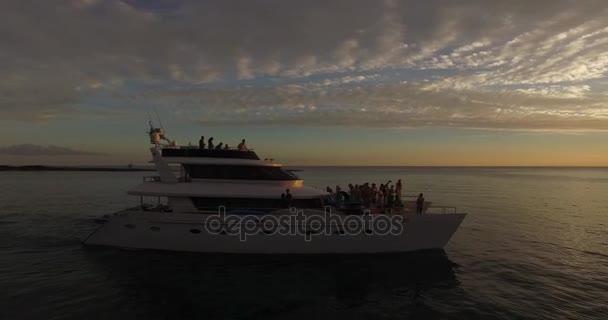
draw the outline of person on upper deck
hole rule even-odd
[[[204,136],[201,136],[200,140],[199,141],[199,149],[204,149],[205,147],[205,141]]]
[[[213,139],[215,138],[211,137],[208,140],[208,149],[214,149]]]
[[[223,149],[225,150],[229,150],[230,148],[228,144],[225,144]]]
[[[223,146],[223,143],[221,142],[214,148],[217,150],[221,150]]]
[[[244,139],[242,139],[242,141],[238,146],[238,150],[241,151],[249,151],[246,145],[246,140]]]

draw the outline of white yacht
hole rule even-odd
[[[84,244],[137,249],[152,249],[176,251],[255,254],[354,254],[400,252],[426,249],[443,248],[458,228],[466,214],[457,212],[455,208],[429,206],[428,201],[418,214],[414,213],[415,201],[404,201],[400,208],[386,209],[379,213],[353,201],[331,198],[328,192],[305,186],[300,178],[271,159],[261,160],[254,151],[240,149],[208,149],[190,146],[179,146],[168,139],[161,128],[151,126],[150,135],[152,160],[158,172],[158,176],[144,178],[142,183],[129,190],[128,194],[141,197],[141,205],[95,220],[101,225],[84,240]],[[146,204],[144,199],[154,199],[154,204]],[[160,143],[162,138],[169,143]]]

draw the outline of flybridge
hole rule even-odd
[[[176,140],[170,140],[162,127],[158,128],[154,126],[151,120],[149,122],[150,129],[148,133],[150,138],[150,143],[162,148],[162,157],[177,157],[200,158],[217,158],[261,160],[253,150],[242,150],[225,148],[219,149],[208,149],[198,148],[191,146],[178,146]],[[167,141],[162,145],[161,140]],[[160,118],[158,120],[160,124]]]
[[[178,148],[162,148],[162,157],[195,157],[218,158],[248,159],[253,160],[261,160],[254,151],[241,151],[233,149],[201,149],[189,147],[182,147]]]

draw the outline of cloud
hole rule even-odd
[[[51,145],[47,146],[43,146],[31,144],[21,144],[19,145],[15,145],[4,147],[0,147],[0,155],[32,156],[76,156],[99,155],[99,153],[95,153],[86,151],[77,150],[69,148]]]
[[[608,99],[605,80],[608,66],[608,2],[593,0],[577,3],[567,0],[543,1],[414,1],[316,0],[288,3],[277,0],[241,1],[156,0],[68,0],[46,1],[25,0],[0,2],[0,116],[21,121],[52,121],[65,118],[124,116],[151,105],[196,121],[212,123],[291,123],[300,125],[399,126],[453,126],[470,127],[605,130]]]
[[[319,126],[398,127],[455,127],[509,129],[546,129],[567,130],[583,129],[592,130],[608,130],[608,110],[604,106],[605,98],[586,98],[585,105],[581,106],[577,96],[587,88],[550,88],[556,93],[539,95],[534,92],[519,91],[486,92],[474,90],[427,90],[424,84],[413,83],[362,85],[349,85],[343,86],[319,86],[312,84],[302,86],[219,88],[178,88],[171,90],[163,89],[152,94],[140,97],[151,105],[177,102],[177,109],[188,117],[205,124],[242,125],[267,125],[271,124]]]
[[[531,95],[538,95],[554,97],[571,98],[578,98],[585,97],[586,93],[590,91],[590,86],[586,85],[565,86],[555,85],[544,87],[536,87],[524,89],[516,89],[515,92],[519,92],[524,93]]]

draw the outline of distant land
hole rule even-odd
[[[55,166],[33,165],[18,166],[0,165],[0,171],[115,171],[156,171],[156,169],[152,167],[89,167],[67,166]]]

